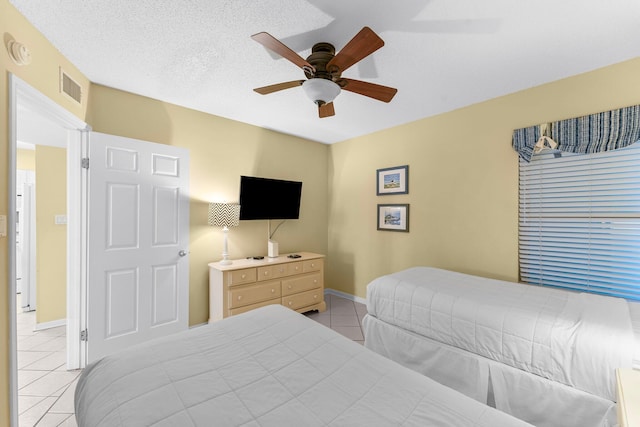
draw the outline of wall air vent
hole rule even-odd
[[[60,92],[66,95],[79,104],[83,103],[82,102],[82,90],[81,86],[66,73],[60,67]]]

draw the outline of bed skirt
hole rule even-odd
[[[616,427],[616,403],[603,398],[486,358],[433,340],[387,323],[367,314],[363,320],[366,347],[386,357],[427,376],[478,401],[495,407],[500,410],[539,427]]]

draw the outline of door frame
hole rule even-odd
[[[36,252],[35,243],[37,240],[35,226],[35,183],[25,183],[23,186],[23,196],[22,200],[23,206],[22,212],[23,216],[21,220],[23,231],[21,236],[23,248],[21,269],[22,268],[21,282],[22,292],[21,298],[22,306],[15,309],[24,311],[25,304],[31,310],[37,309],[35,301],[35,284],[37,279],[35,266],[36,262]]]
[[[13,74],[9,72],[9,115],[8,119],[9,137],[8,217],[9,309],[10,342],[9,347],[10,421],[12,426],[18,426],[17,344],[16,315],[16,256],[15,252],[16,238],[16,182],[17,128],[18,104],[58,124],[67,130],[67,312],[66,334],[67,338],[67,369],[76,369],[84,366],[84,349],[80,341],[80,330],[84,325],[81,311],[86,310],[82,300],[86,283],[86,210],[83,206],[83,202],[86,198],[86,170],[81,167],[81,160],[87,148],[88,134],[91,129],[86,123]]]

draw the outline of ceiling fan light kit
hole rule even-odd
[[[253,89],[258,93],[264,95],[302,85],[303,89],[308,97],[318,106],[318,113],[320,118],[329,117],[335,115],[333,101],[340,93],[342,89],[384,102],[390,102],[397,92],[397,89],[362,81],[345,78],[341,77],[342,73],[350,67],[382,47],[384,43],[380,37],[368,27],[364,28],[346,44],[341,51],[336,54],[334,46],[329,43],[321,42],[313,45],[311,54],[306,60],[274,37],[265,32],[254,34],[251,38],[291,62],[303,71],[307,80],[300,80],[280,83]]]
[[[331,80],[322,78],[313,78],[305,81],[302,85],[303,89],[308,97],[318,106],[332,102],[340,93],[340,86]]]

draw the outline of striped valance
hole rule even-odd
[[[557,143],[557,149],[562,151],[582,154],[608,151],[626,147],[640,140],[640,105],[637,105],[600,113],[515,130],[513,134],[512,146],[525,161],[529,162],[535,150]]]

